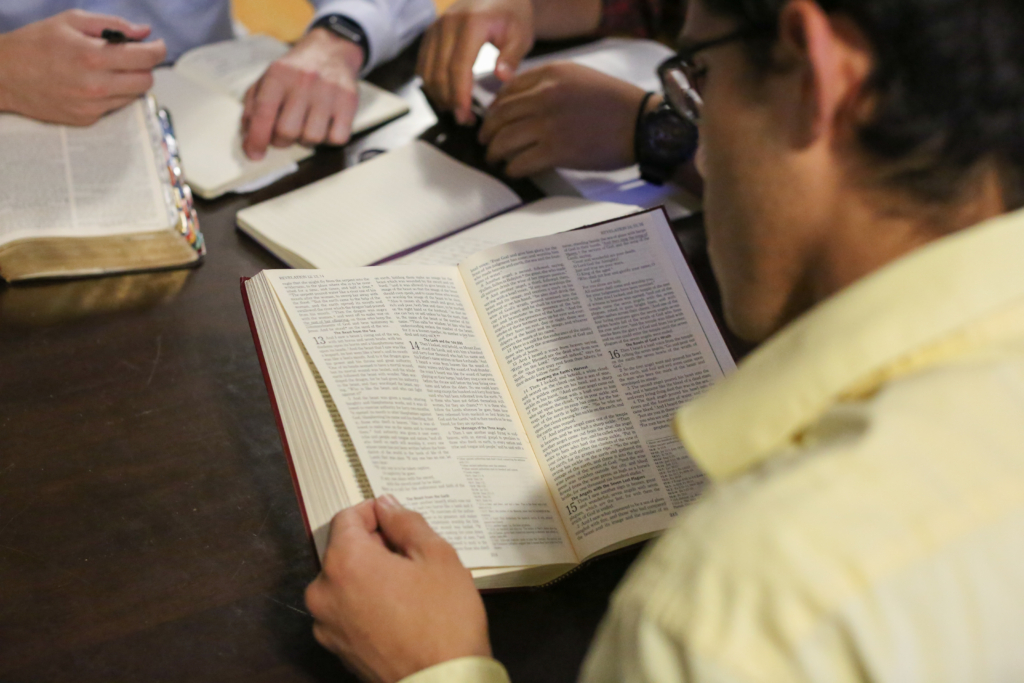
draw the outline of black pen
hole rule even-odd
[[[103,29],[101,33],[101,38],[111,44],[120,44],[130,42],[137,42],[136,40],[128,37],[120,30],[112,29]]]

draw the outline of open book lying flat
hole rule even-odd
[[[236,217],[238,227],[290,266],[298,268],[331,268],[372,265],[413,253],[401,261],[431,257],[431,263],[454,263],[486,246],[566,230],[635,212],[635,206],[568,198],[546,198],[522,207],[520,198],[504,183],[455,159],[426,142],[416,141],[293,191],[239,211]],[[457,241],[452,233],[466,232]],[[420,253],[430,243],[426,253]]]
[[[269,36],[250,36],[198,47],[184,54],[173,66],[155,69],[153,92],[159,103],[169,109],[173,117],[189,182],[198,195],[210,199],[259,181],[276,179],[296,169],[295,163],[312,155],[311,149],[296,145],[286,148],[269,147],[266,156],[260,161],[250,161],[242,151],[240,128],[244,96],[249,87],[259,79],[269,65],[287,53],[289,46]],[[364,81],[359,81],[359,103],[352,128],[353,135],[373,128],[408,112],[409,106],[400,98]]]
[[[173,136],[151,98],[140,99],[86,127],[72,127],[39,122],[13,114],[0,114],[0,274],[7,281],[41,278],[64,278],[198,265],[205,251],[188,188],[180,182],[180,167],[174,152]]]
[[[592,557],[658,534],[699,494],[704,480],[669,427],[675,410],[733,369],[733,362],[660,209],[574,231],[502,245],[475,254],[457,266],[379,266],[371,268],[266,271],[242,282],[243,297],[307,525],[322,558],[330,520],[338,510],[387,492],[421,513],[456,549],[482,589],[546,584]]]

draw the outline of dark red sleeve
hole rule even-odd
[[[603,8],[601,23],[598,30],[600,35],[626,36],[661,40],[673,45],[682,26],[685,13],[685,0],[602,0]]]

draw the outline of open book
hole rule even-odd
[[[230,191],[243,190],[247,184],[265,184],[297,169],[296,162],[311,155],[313,150],[297,145],[282,149],[270,147],[262,161],[250,161],[242,151],[240,127],[245,91],[259,79],[269,65],[287,53],[289,46],[269,36],[249,36],[198,47],[184,54],[173,66],[155,69],[153,92],[160,103],[169,109],[173,117],[190,183],[197,194],[205,198],[213,198]],[[359,81],[359,104],[353,124],[353,134],[365,131],[406,113],[409,107],[402,99],[364,81]]]
[[[236,218],[238,227],[290,266],[300,268],[330,268],[371,265],[418,248],[473,225],[458,241],[451,238],[442,241],[446,252],[459,247],[459,258],[445,258],[450,264],[486,246],[569,229],[632,213],[636,207],[566,198],[543,199],[511,212],[522,200],[501,181],[456,160],[424,141],[416,141],[306,186],[239,211]],[[480,221],[501,214],[484,224]]]
[[[151,98],[135,102],[87,127],[71,127],[38,122],[13,114],[0,114],[0,245],[0,275],[7,281],[92,275],[185,266],[198,263],[205,251],[188,187],[180,182],[180,165],[174,153],[173,135]]]
[[[589,558],[660,533],[700,492],[704,479],[671,431],[671,418],[679,405],[704,391],[735,366],[660,209],[577,230],[493,247],[452,266],[381,266],[357,269],[266,271],[243,282],[243,295],[305,518],[319,554],[324,552],[330,520],[338,510],[387,492],[421,513],[456,549],[480,588],[542,585]]]

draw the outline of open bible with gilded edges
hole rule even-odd
[[[0,274],[6,281],[87,276],[198,265],[206,251],[188,186],[183,181],[174,136],[166,113],[158,109],[153,98],[142,98],[84,128],[43,123],[13,114],[0,114],[0,252]]]
[[[462,260],[458,266],[397,265],[323,270],[268,270],[242,282],[243,297],[305,520],[319,554],[324,553],[330,520],[340,509],[387,492],[424,517],[454,547],[482,590],[537,585],[554,580],[590,558],[659,534],[699,493],[705,480],[671,430],[672,416],[679,405],[703,392],[735,366],[662,211],[656,209],[569,231],[491,247]]]

